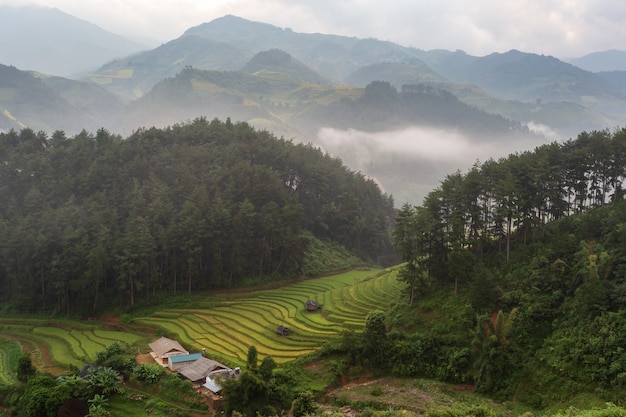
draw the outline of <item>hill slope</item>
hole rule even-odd
[[[26,7],[13,7],[0,4],[0,64],[11,65],[23,70],[32,70],[60,76],[67,76],[100,66],[111,59],[147,49],[147,46],[106,31],[93,24],[66,14],[55,8],[30,6]]]
[[[116,97],[107,91],[95,85],[58,77],[53,77],[21,71],[13,67],[0,65],[0,131],[6,131],[10,129],[20,129],[25,127],[50,133],[56,130],[62,130],[69,134],[73,134],[85,129],[94,131],[105,126],[117,126],[118,120],[123,108],[122,102]]]

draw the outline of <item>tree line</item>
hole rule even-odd
[[[434,278],[459,278],[467,269],[468,253],[481,261],[487,253],[499,253],[508,263],[512,247],[530,242],[543,234],[550,223],[624,198],[623,184],[626,177],[626,129],[607,130],[580,133],[576,138],[560,143],[554,142],[540,146],[531,151],[511,154],[498,160],[489,159],[483,163],[478,162],[466,173],[457,172],[447,175],[438,187],[429,193],[419,207],[406,204],[399,210],[394,236],[396,247],[408,264],[403,272],[409,282],[416,282],[425,275]]]
[[[19,311],[31,313],[40,311],[89,316],[112,304],[127,307],[160,293],[192,292],[237,285],[248,279],[292,277],[310,272],[304,268],[308,246],[314,241],[336,242],[366,261],[391,251],[389,227],[394,215],[392,197],[382,194],[375,182],[345,167],[339,160],[310,145],[292,143],[245,124],[202,119],[161,129],[140,129],[125,139],[100,128],[95,135],[85,131],[69,138],[60,130],[50,135],[25,129],[0,134],[0,236],[0,295]]]
[[[447,176],[438,187],[426,196],[422,206],[404,205],[398,212],[393,236],[394,244],[404,262],[398,274],[399,279],[407,282],[408,295],[405,309],[400,303],[391,313],[389,322],[397,324],[385,353],[391,364],[401,364],[392,371],[403,376],[431,376],[457,383],[473,383],[479,391],[517,400],[537,408],[590,391],[609,402],[622,397],[626,370],[621,346],[626,338],[626,253],[626,203],[623,186],[626,175],[626,129],[584,132],[566,142],[545,144],[534,150],[476,164],[466,173],[457,172]],[[431,325],[418,315],[433,293],[449,318],[445,321]],[[420,328],[414,332],[403,332],[397,323]]]

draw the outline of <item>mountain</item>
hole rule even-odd
[[[551,101],[579,101],[582,96],[595,95],[611,95],[611,90],[608,84],[596,75],[550,56],[527,53],[515,50],[504,53],[495,53],[482,57],[474,57],[461,52],[450,53],[443,59],[439,58],[426,61],[434,70],[454,83],[473,84],[482,88],[493,96],[506,99],[526,101],[546,100]]]
[[[323,75],[328,77],[338,83],[343,83],[345,78],[360,67],[380,62],[420,62],[415,49],[403,47],[394,43],[371,39],[362,39],[337,35],[300,33],[263,23],[253,22],[236,16],[228,15],[192,28],[186,31],[183,36],[193,35],[216,41],[226,42],[237,47],[256,53],[271,49],[279,49],[289,53]]]
[[[424,68],[428,67],[417,57],[417,50],[373,39],[362,39],[333,35],[296,33],[290,30],[229,15],[195,27],[188,30],[180,37],[158,48],[112,62],[94,71],[91,80],[115,81],[106,88],[125,89],[122,93],[127,97],[132,97],[131,91],[135,91],[135,95],[145,93],[162,78],[173,76],[186,66],[191,66],[203,69],[230,70],[241,70],[250,58],[260,52],[272,50],[280,50],[287,53],[334,84],[346,84],[353,73],[363,67],[383,62],[399,62]]]
[[[180,37],[154,48],[110,61],[81,78],[81,82],[41,76],[37,78],[60,103],[50,109],[65,108],[73,117],[60,118],[54,127],[39,119],[48,115],[33,113],[27,126],[43,126],[45,130],[105,127],[124,136],[142,127],[162,127],[188,121],[197,117],[241,120],[299,142],[310,142],[350,163],[353,168],[377,179],[391,195],[427,184],[431,189],[446,172],[468,168],[477,160],[503,156],[504,152],[528,149],[550,140],[565,140],[585,130],[603,129],[626,124],[626,77],[610,73],[592,73],[555,58],[516,50],[479,57],[459,51],[425,51],[382,41],[316,33],[306,34],[234,16],[225,16],[186,30]],[[421,195],[402,195],[401,201],[420,202]],[[8,101],[15,99],[11,92],[2,92]],[[6,126],[18,125],[8,116]],[[14,119],[26,120],[23,112]]]
[[[154,49],[111,61],[90,74],[83,79],[99,84],[121,97],[128,102],[138,98],[150,91],[152,87],[161,81],[169,77],[173,77],[186,67],[195,67],[204,69],[227,70],[237,70],[244,66],[254,54],[223,42],[214,41],[195,36],[183,36],[164,44]]]
[[[275,78],[279,76],[288,83],[285,85],[294,87],[303,83],[322,84],[331,84],[330,80],[323,77],[296,59],[293,59],[291,55],[279,49],[272,49],[267,51],[263,51],[257,54],[242,68],[241,72],[259,75],[265,78]]]
[[[626,123],[626,101],[616,80],[609,81],[603,76],[589,72],[553,57],[518,51],[491,54],[484,57],[471,56],[462,51],[420,50],[374,39],[362,39],[335,35],[298,33],[291,30],[228,15],[189,29],[182,36],[155,49],[114,61],[93,72],[89,80],[99,83],[128,102],[142,96],[163,79],[173,77],[185,67],[231,71],[235,70],[252,71],[243,67],[259,52],[281,51],[303,65],[300,69],[291,68],[292,76],[282,72],[282,77],[303,78],[332,86],[344,85],[363,87],[374,81],[388,81],[398,89],[407,84],[426,84],[452,92],[461,100],[482,110],[524,123],[538,125],[540,131],[549,131],[552,138],[570,137],[585,129],[599,129]],[[319,78],[314,79],[304,73],[312,70]],[[277,60],[276,65],[288,64]]]
[[[582,57],[566,60],[571,64],[579,67],[588,71],[595,72],[622,71],[626,71],[626,51],[616,50],[612,50],[593,52]]]
[[[123,108],[121,101],[110,93],[97,86],[58,77],[52,77],[19,70],[15,67],[0,65],[0,131],[28,127],[36,131],[41,130],[47,132],[58,130],[64,130],[67,134],[75,133],[83,129],[94,131],[101,127],[109,126],[117,123],[117,119]]]
[[[104,30],[93,24],[74,17],[54,8],[32,6],[24,7],[13,7],[0,4],[0,63],[14,66],[23,70],[34,70],[54,75],[67,76],[98,67],[109,60],[149,48],[144,45]]]

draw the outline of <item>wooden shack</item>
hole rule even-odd
[[[289,336],[289,335],[291,332],[292,331],[288,328],[282,325],[279,325],[276,331],[278,335],[283,336]]]

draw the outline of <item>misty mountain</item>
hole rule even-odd
[[[114,125],[123,109],[123,105],[117,97],[97,86],[59,77],[51,77],[20,70],[14,67],[0,64],[0,130],[4,131],[28,127],[36,131],[42,130],[49,133],[55,130],[63,130],[69,134],[78,132],[83,129],[94,131],[101,127]]]
[[[582,57],[566,60],[571,64],[588,71],[595,72],[626,71],[626,51],[616,50],[612,50],[593,52]]]
[[[527,101],[543,100],[548,101],[570,101],[579,102],[583,96],[611,96],[612,92],[609,85],[596,75],[553,57],[511,50],[505,53],[495,53],[482,57],[474,57],[459,51],[442,56],[439,51],[436,59],[426,60],[433,69],[450,81],[463,84],[472,84],[480,87],[495,97],[514,100]]]
[[[416,64],[382,62],[365,66],[358,69],[347,77],[347,81],[351,85],[364,87],[373,81],[384,80],[389,82],[397,88],[401,88],[403,85],[422,84],[439,84],[445,81],[443,77],[434,71],[424,63]]]
[[[626,102],[619,92],[621,88],[600,75],[586,71],[552,57],[517,51],[490,54],[484,57],[471,56],[461,51],[424,51],[374,39],[364,39],[334,35],[298,33],[290,30],[233,16],[225,16],[189,29],[182,36],[155,49],[114,61],[98,69],[90,79],[129,101],[139,98],[164,78],[173,77],[185,67],[230,71],[243,69],[252,57],[261,52],[283,51],[304,66],[298,69],[292,69],[292,74],[311,79],[310,69],[321,79],[312,79],[316,83],[363,87],[374,81],[388,81],[399,90],[403,85],[424,83],[450,91],[462,101],[488,112],[524,123],[541,125],[539,130],[551,132],[552,137],[561,138],[577,134],[581,129],[599,129],[626,123]],[[286,76],[283,63],[282,80]]]
[[[303,83],[324,84],[331,84],[330,80],[322,76],[291,56],[290,54],[278,49],[271,49],[271,50],[259,52],[242,68],[241,72],[259,75],[263,78],[280,79],[287,82],[292,87]]]
[[[294,82],[291,69],[302,66],[285,53],[273,50],[259,53],[244,68],[255,69],[252,73],[241,71],[219,71],[188,68],[156,85],[149,93],[127,106],[120,129],[125,135],[138,127],[164,126],[199,117],[216,117],[221,119],[246,120],[258,128],[273,131],[276,135],[312,143],[340,158],[353,168],[376,180],[385,191],[404,200],[416,203],[448,173],[462,167],[469,167],[474,161],[521,149],[528,149],[545,142],[543,138],[532,133],[522,124],[481,110],[462,102],[448,91],[425,85],[405,86],[399,91],[388,82],[374,82],[363,88]],[[286,65],[284,69],[277,63],[276,56]]]
[[[254,54],[223,42],[214,41],[191,35],[181,37],[166,43],[154,49],[111,61],[91,74],[85,79],[99,84],[121,97],[128,102],[138,98],[150,91],[152,87],[161,81],[169,77],[173,77],[186,67],[195,67],[204,69],[225,70],[237,70],[243,67]]]
[[[447,172],[468,168],[476,161],[531,148],[548,140],[564,140],[584,130],[600,129],[625,124],[624,79],[617,74],[592,73],[551,57],[517,51],[477,57],[458,51],[424,51],[378,40],[319,34],[306,34],[228,15],[187,30],[183,35],[156,48],[109,61],[80,82],[52,77],[30,77],[47,89],[49,108],[43,109],[33,102],[28,120],[24,100],[38,100],[34,95],[19,96],[12,88],[0,90],[4,128],[27,126],[48,131],[59,129],[74,131],[78,125],[92,131],[100,127],[125,135],[144,127],[162,127],[203,117],[247,121],[251,125],[300,142],[310,142],[341,158],[354,168],[378,180],[385,191],[402,197],[396,201],[420,203],[421,195],[415,189],[431,190]],[[47,123],[54,111],[59,117],[53,127]]]
[[[221,41],[257,53],[265,50],[276,49],[283,50],[323,75],[330,78],[337,83],[344,83],[349,75],[361,67],[382,62],[392,62],[419,63],[418,50],[401,46],[393,43],[370,38],[366,39],[335,35],[298,33],[288,28],[284,29],[264,23],[254,22],[236,16],[228,15],[192,28],[186,31],[183,36],[194,35],[208,39]]]
[[[604,80],[610,85],[613,90],[614,94],[622,99],[626,100],[626,71],[609,71],[605,72],[601,72],[595,73]]]
[[[113,91],[126,97],[133,97],[146,92],[161,79],[174,76],[187,65],[202,69],[227,70],[241,70],[252,56],[264,51],[279,50],[286,52],[333,84],[345,84],[350,76],[362,67],[383,62],[399,62],[412,65],[427,67],[417,56],[417,50],[374,39],[362,39],[333,35],[296,33],[290,30],[229,15],[189,29],[178,38],[150,51],[146,51],[107,64],[95,71],[90,79],[102,82]]]
[[[68,76],[99,67],[109,60],[149,48],[144,45],[107,31],[91,23],[74,17],[54,8],[32,6],[24,7],[13,7],[0,4],[0,63],[13,66],[23,70],[34,70],[55,75]]]

